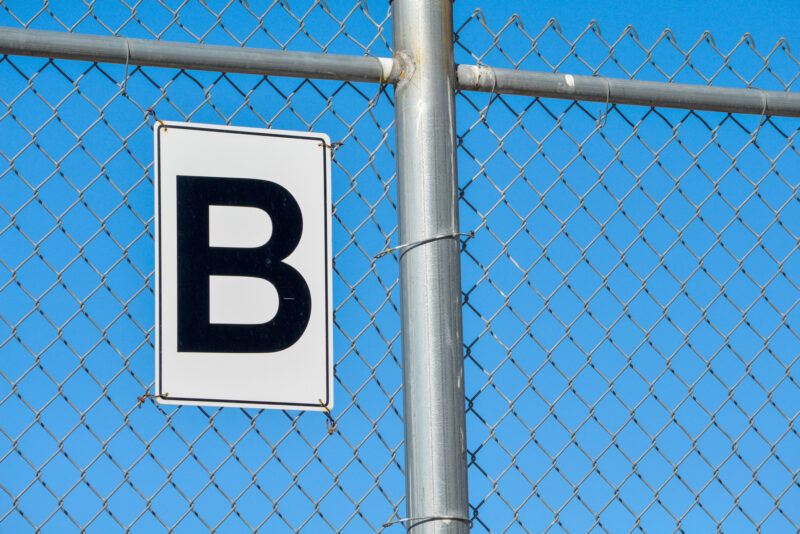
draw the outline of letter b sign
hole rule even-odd
[[[321,134],[177,123],[158,123],[155,128],[156,214],[156,394],[160,403],[314,410],[332,408],[333,379],[330,232],[329,139]]]

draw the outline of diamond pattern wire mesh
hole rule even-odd
[[[401,380],[396,260],[373,256],[396,239],[392,91],[378,86],[133,67],[120,66],[0,56],[0,530],[101,531],[379,531],[392,516],[403,516]],[[795,531],[800,523],[800,439],[794,427],[800,402],[798,333],[800,204],[796,120],[566,102],[464,92],[457,97],[462,231],[475,230],[462,255],[470,491],[474,531]],[[160,406],[144,395],[153,378],[152,124],[157,119],[323,131],[340,142],[333,159],[336,388],[335,429],[329,435],[323,414]],[[184,1],[152,0],[53,4],[10,0],[0,5],[0,25],[254,47],[390,56],[388,7],[384,2]],[[478,13],[456,24],[456,61],[545,71],[795,91],[800,70],[785,41],[765,52],[746,37],[730,50],[720,50],[710,35],[681,47],[668,31],[652,43],[641,42],[632,27],[613,39],[593,25],[578,35],[564,35],[555,20],[535,32],[516,16],[499,28],[489,28]]]
[[[108,65],[0,56],[0,385],[0,530],[5,531],[215,531],[376,531],[401,509],[404,494],[397,299],[397,263],[372,259],[396,233],[391,90],[371,85],[130,67]],[[338,144],[333,156],[335,345],[337,370],[335,427],[328,433],[325,414],[161,406],[145,395],[153,380],[153,241],[152,126],[159,119],[327,132]],[[168,3],[138,2],[124,18],[102,18],[106,2],[87,5],[82,13],[56,13],[54,4],[30,15],[32,3],[5,3],[2,24],[78,31],[179,38],[178,29],[191,39],[262,46],[265,39],[279,37],[262,29],[260,24],[286,31],[292,25],[274,18],[292,16],[296,27],[276,45],[325,50],[355,47],[354,35],[367,30],[362,22],[348,22],[368,12],[361,2],[341,17],[320,1],[301,12],[291,12],[277,2],[252,18],[250,31],[240,38],[243,21],[226,22],[257,6],[225,3],[209,28],[194,28],[182,23],[182,15],[196,22],[205,5],[181,3],[174,19],[157,26],[147,21],[153,10]],[[328,16],[336,27],[335,35],[309,34],[306,27]],[[359,54],[382,42],[380,20],[371,30],[375,41],[364,40]]]
[[[795,428],[799,405],[800,303],[800,186],[797,120],[559,101],[462,92],[457,99],[462,231],[477,232],[465,245],[463,263],[469,479],[475,531],[587,531],[790,532],[800,526],[800,439]],[[460,28],[456,41],[460,62],[642,79],[792,89],[799,67],[784,43],[762,56],[747,39],[723,54],[706,35],[688,49],[680,49],[666,33],[652,45],[641,43],[631,28],[616,39],[605,39],[594,25],[570,41],[553,20],[539,33],[528,33],[517,18],[492,31],[478,12]]]

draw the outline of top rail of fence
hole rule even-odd
[[[0,28],[0,53],[18,55],[112,63],[279,76],[379,83],[396,83],[408,68],[401,56],[394,58],[272,50],[90,35],[15,28]],[[635,105],[789,117],[800,117],[800,94],[787,91],[771,91],[663,82],[655,82],[591,76],[529,71],[480,65],[456,65],[456,85],[458,89],[493,93]]]

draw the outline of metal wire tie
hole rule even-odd
[[[486,106],[481,110],[479,116],[481,121],[485,123],[487,114],[495,96],[497,84],[497,78],[494,68],[488,65],[483,65],[479,60],[478,65],[479,70],[478,73],[478,80],[482,74],[481,69],[485,69],[491,77],[492,81],[492,86]],[[500,95],[496,96],[500,98]]]
[[[606,93],[605,110],[602,115],[598,116],[597,123],[597,128],[601,129],[605,127],[607,120],[609,111],[610,95],[610,83],[608,79],[609,78],[601,77],[605,83],[606,87]]]
[[[400,254],[401,258],[409,249],[432,242],[444,239],[460,237],[462,236],[471,238],[474,237],[474,230],[467,233],[456,233],[444,234],[408,243],[385,249],[374,256],[376,260],[396,250],[401,250]]]
[[[123,81],[120,87],[122,91],[122,96],[127,96],[127,89],[128,73],[130,58],[130,46],[129,41],[126,37],[125,41],[126,49],[126,53],[125,72]]]
[[[326,429],[328,434],[331,435],[336,430],[337,426],[336,422],[331,415],[330,410],[323,402],[321,399],[318,399],[318,403],[322,408],[322,410],[326,416]]]
[[[408,526],[409,530],[425,522],[437,520],[447,520],[458,521],[467,523],[469,528],[472,528],[473,521],[468,518],[452,516],[423,516],[425,517],[411,518],[405,518],[387,522],[382,525],[383,528],[396,524],[400,524],[414,521],[418,522]]]
[[[762,98],[763,104],[761,115],[760,115],[757,128],[754,131],[752,135],[752,142],[756,143],[759,133],[764,121],[766,115],[768,98],[767,99],[767,94],[764,90],[758,89],[756,90],[760,92]]]

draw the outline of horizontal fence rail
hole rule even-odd
[[[772,116],[800,117],[800,94],[787,92],[729,88],[686,84],[629,80],[592,76],[533,72],[513,69],[479,66],[457,65],[458,85],[460,89],[494,93],[619,104],[687,109]]]
[[[7,54],[123,64],[293,77],[394,84],[401,79],[406,67],[403,58],[370,57],[284,51],[137,39],[11,28],[0,28],[0,53]],[[604,77],[540,72],[464,64],[456,66],[456,88],[462,90],[627,105],[689,109],[770,116],[800,117],[800,93],[630,80]]]
[[[12,55],[30,56],[98,62],[222,72],[336,80],[344,81],[385,83],[391,81],[392,60],[385,58],[247,48],[227,46],[65,33],[61,32],[7,28],[0,28],[0,53]]]

